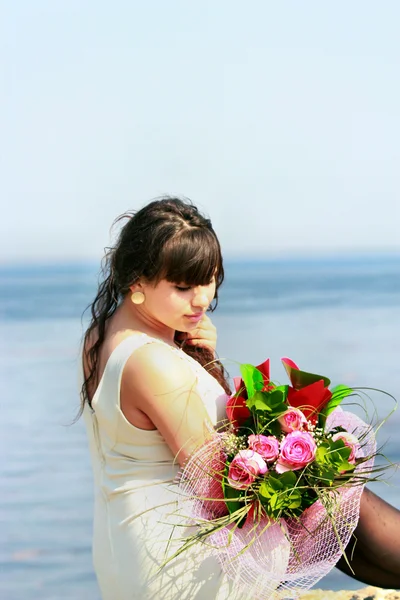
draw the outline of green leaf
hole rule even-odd
[[[325,388],[329,386],[331,382],[328,378],[324,376],[306,372],[295,368],[290,366],[283,361],[284,367],[288,375],[294,389],[298,390],[318,381],[323,380]]]
[[[283,406],[285,412],[288,407],[286,403],[286,400],[289,386],[280,386],[270,391],[262,392],[267,395],[268,395],[269,399],[269,403],[271,407],[276,410],[279,407]]]
[[[278,438],[280,438],[279,437],[281,433],[281,427],[280,423],[276,420],[276,416],[271,414],[270,412],[270,417],[265,424],[266,427],[265,430],[260,431],[261,434],[266,435],[272,435]]]
[[[328,460],[329,464],[330,464],[335,467],[343,462],[341,455],[338,451],[335,451],[331,450],[326,456]]]
[[[291,509],[292,510],[300,507],[302,502],[302,497],[300,491],[296,490],[294,490],[288,495],[287,500],[287,507]]]
[[[342,447],[338,447],[336,442],[334,442],[331,446],[332,451],[333,451],[339,456],[341,460],[347,460],[349,457],[351,453],[351,449],[349,446],[343,445]],[[339,441],[337,442],[341,441],[343,440],[337,440]]]
[[[230,486],[223,480],[222,484],[224,496],[225,500],[227,500],[226,505],[230,514],[234,513],[238,510],[243,507],[243,502],[238,501],[242,498],[243,492],[242,490],[238,490]]]
[[[282,392],[283,401],[286,403],[287,397],[288,395],[289,385],[280,385],[282,386],[277,386],[273,388],[274,390]],[[287,406],[286,407],[287,409]]]
[[[293,471],[288,471],[281,474],[277,474],[274,476],[270,475],[264,479],[260,486],[259,491],[260,495],[266,498],[270,498],[275,492],[279,492],[286,489],[292,490],[295,485],[297,481],[297,477]]]
[[[336,471],[334,469],[330,468],[319,468],[316,475],[317,480],[325,486],[331,485],[332,484],[334,480],[336,475]]]
[[[276,418],[280,417],[287,409],[288,408],[286,404],[282,403],[280,403],[273,407],[270,414],[271,417]]]
[[[272,476],[270,476],[262,482],[260,486],[259,491],[260,496],[267,498],[270,498],[276,491],[280,491],[284,486],[278,479]]]
[[[263,392],[259,391],[255,392],[253,396],[246,401],[247,407],[254,412],[255,411],[268,412],[271,417],[278,416],[287,410],[287,406],[284,402],[284,391],[275,388],[273,391],[265,391]]]
[[[264,386],[264,381],[262,373],[255,367],[250,364],[241,364],[240,367],[241,375],[247,391],[248,398],[251,398],[257,391],[261,391]]]
[[[335,441],[331,440],[327,443],[329,443],[329,446],[332,451],[347,448],[347,447],[342,439],[339,439]]]
[[[316,455],[316,462],[321,464],[325,464],[326,460],[326,456],[329,451],[330,447],[328,443],[323,443],[317,448]]]
[[[353,393],[353,389],[341,384],[332,389],[332,397],[324,408],[322,412],[325,418],[337,408],[341,403],[343,399],[347,397]]]
[[[265,393],[261,392],[255,392],[246,402],[247,407],[252,411],[259,411],[263,412],[265,411],[270,412],[271,408],[268,401],[268,397]]]
[[[347,463],[352,449],[345,445],[341,439],[334,442],[330,440],[323,443],[318,447],[316,454],[316,462],[325,468],[332,469],[336,472],[342,470],[340,465]]]
[[[297,482],[297,478],[294,472],[292,471],[287,471],[283,473],[281,473],[279,478],[280,482],[285,486],[285,488],[293,487],[296,483]]]
[[[259,489],[259,498],[261,503],[269,516],[275,518],[279,517],[281,513],[289,511],[289,514],[295,515],[302,511],[301,507],[302,503],[302,495],[300,491],[293,487],[297,480],[296,475],[292,472],[287,472],[275,476],[270,476],[263,481]]]
[[[344,461],[338,465],[338,470],[339,472],[346,471],[350,471],[354,470],[355,466],[354,464],[348,462],[348,461]]]
[[[307,490],[303,490],[302,497],[302,506],[303,510],[308,507],[315,503],[318,499],[318,495],[316,491],[311,488]]]

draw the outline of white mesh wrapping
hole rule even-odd
[[[332,515],[336,529],[319,500],[304,512],[299,521],[283,520],[269,523],[265,518],[255,529],[251,519],[247,519],[243,528],[226,527],[208,537],[205,541],[210,547],[210,551],[217,556],[226,575],[243,589],[243,598],[258,600],[295,599],[302,592],[310,588],[333,568],[349,541],[358,521],[360,500],[364,485],[360,483],[351,487],[341,487],[340,491],[332,494]],[[224,434],[218,434],[213,440],[202,447],[191,457],[181,473],[180,481],[179,512],[186,515],[194,522],[199,522],[225,514],[226,509],[222,497],[221,485],[210,476],[214,472],[221,471]],[[364,457],[373,456],[376,450],[375,439],[372,429],[356,416],[337,408],[328,418],[327,431],[339,425],[361,440],[362,447],[360,453]],[[357,466],[356,473],[367,475],[373,465],[373,458]],[[204,499],[214,498],[213,503]]]

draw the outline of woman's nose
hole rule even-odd
[[[194,307],[203,308],[201,309],[207,308],[210,302],[210,301],[207,294],[205,289],[204,288],[196,290],[192,300],[192,304]]]

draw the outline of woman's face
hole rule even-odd
[[[174,330],[185,332],[189,332],[197,327],[202,317],[214,298],[216,289],[216,283],[214,278],[208,285],[189,286],[184,283],[180,284],[176,284],[163,279],[155,285],[149,283],[142,285],[142,290],[145,295],[145,302],[139,307],[155,320]]]

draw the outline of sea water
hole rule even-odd
[[[82,335],[81,313],[94,296],[97,280],[97,268],[89,264],[59,265],[0,266],[0,450],[0,599],[8,600],[100,600],[91,561],[92,477],[83,422],[72,424],[79,405],[76,374],[78,350]],[[345,257],[325,259],[226,262],[226,279],[220,293],[219,306],[212,318],[218,329],[218,352],[230,374],[238,375],[240,361],[257,364],[271,357],[271,377],[276,381],[287,382],[280,358],[288,355],[305,370],[328,375],[333,383],[380,388],[400,398],[400,260],[398,256]],[[396,464],[400,461],[400,411],[394,413],[380,430],[378,441],[387,457]],[[400,509],[400,475],[393,470],[385,483],[372,483],[371,489]],[[370,392],[373,404],[369,404],[368,418],[375,421],[388,415],[394,404],[390,397]],[[364,585],[334,570],[316,586],[327,589],[358,588]]]

